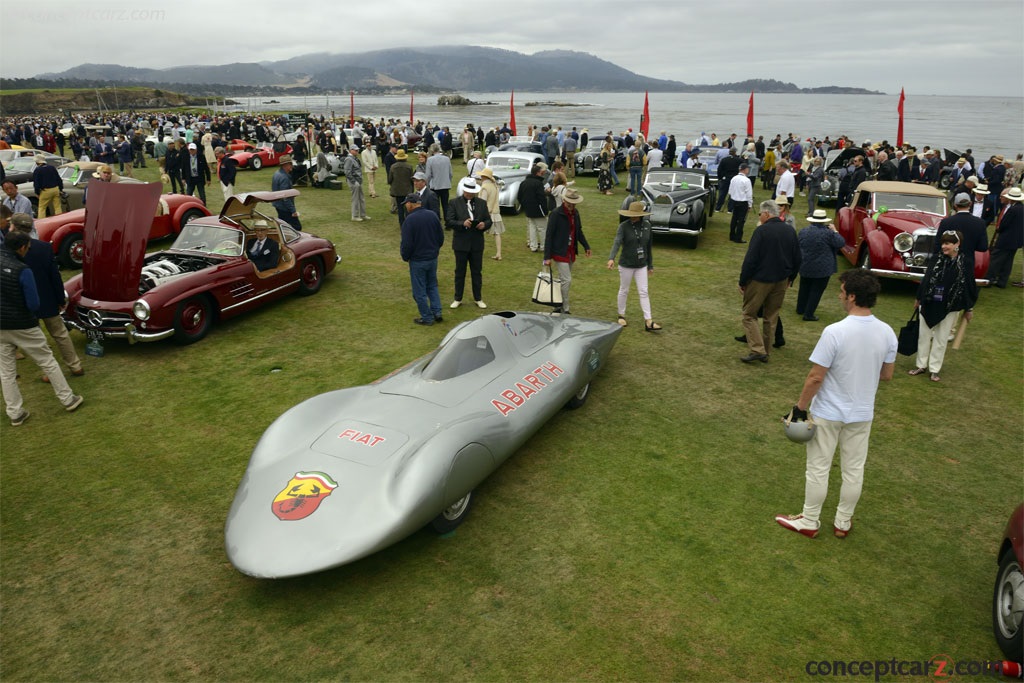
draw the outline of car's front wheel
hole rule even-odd
[[[262,166],[262,162],[259,156],[253,155],[250,159],[250,168],[254,171],[260,170]]]
[[[431,528],[436,532],[440,534],[451,532],[463,522],[467,516],[471,507],[473,500],[473,493],[472,491],[453,503],[444,510],[433,520],[430,523]]]
[[[994,589],[992,610],[994,635],[1000,648],[1008,660],[1020,663],[1024,658],[1024,635],[1021,627],[1024,620],[1024,575],[1012,548],[1007,548],[1001,559]]]
[[[62,266],[69,269],[81,269],[84,259],[84,240],[82,234],[77,232],[66,235],[62,242],[59,250],[58,259]]]
[[[178,305],[175,315],[173,340],[180,345],[186,345],[194,343],[204,338],[209,331],[212,324],[213,309],[209,301],[205,296],[196,296],[183,301]]]
[[[859,259],[859,267],[866,270],[871,270],[872,266],[869,245],[866,243],[862,246],[862,250]]]
[[[298,292],[301,296],[308,296],[316,293],[320,290],[323,281],[324,269],[323,263],[319,256],[316,256],[305,260],[300,263],[300,286]]]

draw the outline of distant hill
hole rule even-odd
[[[84,64],[59,73],[43,73],[33,79],[4,79],[0,87],[7,88],[20,81],[55,84],[102,82],[107,85],[173,85],[192,94],[210,95],[215,87],[224,83],[235,94],[248,87],[253,94],[290,94],[335,93],[357,90],[363,93],[414,90],[422,92],[498,92],[514,89],[544,92],[586,91],[631,92],[726,92],[754,90],[758,92],[878,94],[864,89],[835,86],[806,89],[774,79],[699,85],[642,76],[587,53],[565,50],[548,50],[529,55],[507,50],[475,46],[443,46],[422,48],[399,48],[357,53],[311,53],[280,61],[253,63],[236,63],[214,66],[194,65],[147,69],[108,64]]]

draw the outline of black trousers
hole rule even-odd
[[[455,257],[454,286],[454,300],[460,302],[463,298],[467,263],[471,272],[471,282],[474,301],[480,301],[482,297],[482,271],[483,251],[454,251]]]
[[[450,187],[443,189],[439,189],[433,190],[438,198],[441,209],[442,224],[446,226],[447,211],[449,200]]]
[[[801,275],[797,298],[796,313],[807,318],[814,316],[816,309],[829,282],[830,277],[817,278],[809,278]]]
[[[198,195],[200,199],[204,204],[206,203],[205,184],[201,176],[196,178],[190,177],[185,177],[186,190],[185,194],[192,195],[198,190]]]
[[[738,242],[742,240],[745,220],[749,209],[747,202],[732,202],[733,206],[729,237],[730,241]]]

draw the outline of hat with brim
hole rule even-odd
[[[403,161],[407,160],[408,156],[404,150],[399,149],[394,156],[397,161]]]
[[[281,156],[278,163],[282,166],[293,163],[293,159],[292,159],[291,155],[286,154]]]
[[[113,170],[111,166],[104,164],[105,165],[98,166],[92,176],[97,179],[101,178],[103,173],[107,173],[108,172],[112,174]]]
[[[811,223],[828,223],[832,221],[828,216],[825,210],[818,209],[813,212],[812,216],[808,217],[807,221]]]
[[[971,191],[975,194],[982,195],[989,195],[988,186],[984,184],[979,184]]]
[[[473,178],[467,178],[460,183],[460,188],[463,193],[477,194],[480,192],[481,188],[476,182]]]
[[[636,201],[629,204],[627,209],[619,209],[618,214],[625,217],[642,217],[651,215],[651,213],[646,211],[643,202]]]
[[[1013,187],[1002,196],[1011,201],[1018,202],[1024,201],[1024,191],[1017,187]]]
[[[487,178],[493,181],[494,179],[493,171],[488,167],[486,167],[477,173],[478,177],[483,178]]]
[[[422,171],[417,171],[412,176],[413,180],[421,180],[425,181],[427,178],[426,174]]]
[[[583,201],[583,196],[579,194],[579,192],[574,189],[569,189],[564,192],[562,197],[563,203],[577,204]]]
[[[780,206],[788,206],[789,202],[788,198],[784,195],[780,195],[775,199],[775,203]]]
[[[403,203],[412,204],[422,204],[422,199],[420,195],[416,193],[410,193],[404,198]]]
[[[40,154],[35,154],[34,157],[35,164],[39,165],[43,165],[47,163],[44,157]]]
[[[958,193],[954,198],[953,205],[956,207],[964,207],[969,206],[972,202],[970,196],[966,193]]]

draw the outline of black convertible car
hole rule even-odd
[[[657,168],[648,170],[641,192],[641,200],[651,214],[650,219],[653,234],[686,235],[688,248],[696,248],[699,236],[705,228],[709,217],[713,215],[716,198],[716,190],[709,178],[707,171],[703,169]],[[626,209],[632,198],[627,196],[621,208]]]

